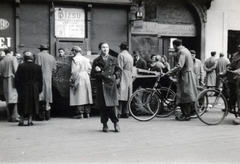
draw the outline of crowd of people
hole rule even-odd
[[[129,111],[127,107],[127,103],[132,93],[132,73],[133,67],[163,73],[165,77],[172,76],[177,76],[176,104],[180,107],[182,113],[176,116],[175,120],[184,121],[192,120],[190,116],[194,113],[194,104],[198,93],[197,86],[201,85],[205,85],[210,88],[222,88],[223,86],[219,79],[219,74],[230,70],[234,75],[240,75],[240,45],[239,52],[235,54],[231,63],[227,58],[224,58],[224,54],[220,53],[219,59],[215,58],[217,52],[211,52],[211,57],[206,60],[203,64],[200,60],[196,58],[196,51],[190,50],[183,46],[181,40],[176,39],[172,43],[176,53],[174,56],[176,64],[171,69],[166,57],[167,56],[154,54],[150,55],[151,61],[147,62],[142,58],[138,51],[134,51],[132,56],[130,53],[127,42],[120,43],[120,52],[116,58],[109,54],[109,44],[106,42],[101,42],[98,47],[99,49],[99,57],[94,58],[92,65],[89,59],[83,56],[82,49],[78,46],[72,47],[71,51],[73,56],[72,58],[71,67],[69,105],[76,109],[76,114],[73,118],[89,118],[93,101],[90,77],[95,78],[97,83],[96,104],[100,109],[100,121],[103,125],[102,132],[109,132],[107,123],[109,118],[114,125],[115,132],[119,132],[120,128],[118,123],[120,118],[129,118]],[[50,119],[50,104],[53,100],[52,91],[52,77],[56,70],[56,62],[54,57],[48,53],[48,45],[40,45],[38,54],[34,55],[32,52],[28,51],[23,52],[23,62],[21,56],[13,55],[13,51],[8,48],[1,52],[0,71],[0,75],[3,80],[3,92],[5,100],[7,104],[8,118],[9,122],[18,122],[19,127],[25,125],[23,120],[28,119],[28,127],[33,125],[32,120],[41,121]],[[236,93],[237,87],[237,102],[239,107],[240,93],[239,76],[238,76],[234,83],[236,88],[232,88],[232,94]],[[65,57],[65,50],[62,48],[58,48],[59,57]],[[240,125],[240,119],[237,118],[234,122]],[[235,102],[232,100],[232,107]]]

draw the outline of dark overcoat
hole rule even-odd
[[[93,62],[92,69],[91,73],[92,77],[95,77],[97,82],[96,104],[96,106],[102,107],[107,106],[114,106],[118,105],[118,93],[117,89],[116,78],[119,79],[120,77],[121,71],[118,64],[117,58],[114,57],[109,55],[107,60],[105,62],[103,59],[101,55],[100,56],[96,58]],[[95,70],[96,66],[100,67],[101,69],[101,71],[97,71]]]
[[[42,73],[41,66],[33,63],[34,62],[25,62],[22,64],[20,64],[17,70],[15,78],[15,84],[18,94],[18,112],[20,115],[31,114],[31,115],[38,114],[39,106],[39,94],[41,93],[42,89],[42,81],[43,83],[42,77]]]

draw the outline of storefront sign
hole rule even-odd
[[[0,49],[4,49],[8,47],[11,47],[11,37],[0,37]]]
[[[59,38],[85,38],[85,13],[84,9],[68,8],[60,8],[56,7],[55,10],[55,36]]]
[[[133,25],[132,30],[132,34],[146,34],[162,36],[196,36],[196,26],[194,25],[184,25],[166,24],[159,24],[155,22],[143,22],[142,28],[135,28]]]
[[[3,30],[8,28],[9,26],[9,22],[7,20],[0,18],[0,30]]]

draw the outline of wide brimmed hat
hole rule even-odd
[[[71,48],[73,49],[70,51],[76,50],[74,51],[80,52],[82,50],[79,46],[75,46]]]
[[[42,43],[38,49],[41,49],[44,50],[42,49],[47,50],[49,49],[48,45],[43,44]]]

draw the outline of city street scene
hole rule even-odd
[[[240,14],[240,0],[75,0],[1,0],[0,5],[0,137],[0,163],[7,164],[43,163],[158,163],[180,164],[184,163],[215,164],[240,163],[239,149],[240,125],[240,22],[238,18]]]

